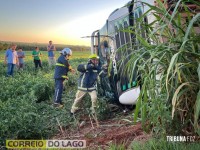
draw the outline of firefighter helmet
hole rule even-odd
[[[89,57],[89,59],[100,59],[98,58],[100,57],[95,54],[91,54]]]
[[[64,48],[60,53],[64,55],[70,55],[71,57],[72,53],[72,50],[69,48]]]

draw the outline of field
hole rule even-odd
[[[26,52],[25,67],[24,71],[18,71],[15,69],[14,78],[6,78],[5,75],[7,67],[1,60],[0,71],[0,94],[0,133],[1,137],[0,141],[0,145],[5,145],[5,140],[9,139],[80,139],[82,138],[87,139],[87,145],[90,147],[96,148],[100,145],[108,148],[116,142],[122,143],[131,136],[133,140],[138,135],[142,135],[146,137],[143,132],[140,125],[138,123],[137,128],[132,127],[132,123],[122,120],[125,119],[131,119],[131,114],[123,116],[122,109],[114,107],[115,112],[111,113],[112,110],[109,106],[109,100],[102,95],[98,95],[98,103],[97,116],[101,126],[98,130],[97,128],[94,119],[90,114],[90,97],[86,96],[82,105],[83,110],[77,114],[75,121],[69,112],[77,90],[77,80],[80,73],[70,74],[68,75],[69,79],[65,84],[65,90],[63,94],[62,100],[64,104],[64,109],[59,109],[52,107],[54,92],[54,78],[53,80],[54,69],[48,67],[46,54],[44,51],[42,60],[43,69],[35,71],[31,56],[31,52]],[[70,62],[73,68],[77,68],[78,64],[87,62],[87,58],[90,52],[74,52]],[[113,130],[118,130],[119,135],[113,133],[113,141],[109,145],[110,138],[103,138],[109,136]],[[128,131],[135,131],[139,134],[130,134],[126,132],[123,132],[129,129]],[[1,52],[1,58],[3,58],[5,52]],[[81,122],[85,122],[84,126],[80,127]],[[126,145],[129,145],[131,141],[129,140]],[[119,119],[115,119],[117,115]],[[123,135],[125,139],[121,139]],[[100,132],[101,134],[97,136]]]
[[[0,120],[0,148],[4,148],[6,138],[7,139],[58,139],[62,140],[69,139],[85,139],[87,142],[87,148],[92,149],[136,149],[141,149],[140,143],[146,142],[145,146],[142,144],[144,149],[155,148],[160,149],[164,147],[168,147],[168,149],[181,148],[190,148],[190,145],[173,144],[167,143],[165,139],[161,140],[162,144],[161,148],[156,139],[152,138],[151,131],[143,131],[140,121],[141,119],[139,116],[136,124],[133,123],[133,112],[123,113],[123,108],[110,104],[110,100],[101,95],[98,94],[98,101],[97,118],[101,126],[97,129],[94,119],[90,113],[90,97],[86,96],[83,101],[81,109],[74,119],[70,114],[70,109],[76,94],[77,86],[77,80],[80,73],[70,74],[69,72],[69,80],[65,84],[65,90],[63,93],[62,100],[64,104],[64,108],[60,109],[52,107],[54,92],[54,78],[53,80],[54,69],[48,67],[46,52],[43,52],[42,64],[44,69],[42,70],[35,71],[31,56],[31,52],[26,52],[25,67],[24,71],[19,71],[15,70],[14,78],[5,78],[6,68],[1,59],[0,72]],[[74,52],[70,62],[73,68],[77,68],[78,64],[87,62],[87,58],[90,52]],[[1,58],[3,58],[5,52],[1,52]],[[199,147],[196,144],[194,148]]]

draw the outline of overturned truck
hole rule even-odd
[[[106,21],[105,25],[99,30],[94,31],[91,36],[91,53],[96,53],[100,58],[100,65],[108,68],[108,77],[100,79],[100,85],[99,87],[101,92],[108,97],[112,97],[120,103],[126,105],[132,105],[136,104],[137,99],[140,93],[141,84],[140,80],[140,76],[135,69],[131,76],[124,73],[124,67],[129,60],[128,55],[133,51],[135,46],[137,46],[137,42],[136,35],[132,32],[125,32],[126,29],[128,29],[136,23],[137,19],[141,17],[147,9],[140,1],[131,1],[124,6],[124,7],[114,10],[110,15]],[[148,17],[144,17],[144,22],[148,23]],[[145,39],[145,31],[143,31],[141,36]],[[138,25],[138,30],[143,30],[139,27]],[[125,59],[121,58],[126,55]]]

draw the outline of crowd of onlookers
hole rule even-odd
[[[12,43],[8,49],[6,51],[5,56],[4,63],[7,64],[7,72],[6,76],[13,76],[13,73],[16,65],[19,70],[23,70],[24,68],[24,63],[25,53],[21,47],[18,47],[18,50],[17,47],[17,45]],[[48,55],[48,59],[49,65],[50,67],[56,64],[55,55],[56,48],[52,43],[52,41],[49,41],[49,43],[47,47]],[[35,66],[35,69],[39,68],[38,67],[42,68],[42,63],[41,56],[42,58],[42,53],[39,49],[39,47],[35,47],[35,48],[32,52],[33,61]],[[17,50],[16,52],[16,48]]]

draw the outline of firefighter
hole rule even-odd
[[[97,78],[99,74],[101,76],[105,74],[103,70],[102,71],[99,65],[99,57],[95,54],[93,54],[89,56],[89,60],[87,64],[80,64],[77,69],[81,74],[79,78],[78,85],[78,90],[76,94],[76,97],[72,106],[71,110],[71,114],[73,114],[79,109],[78,106],[78,105],[83,98],[87,93],[90,95],[92,103],[91,108],[92,113],[95,113],[95,109],[97,104],[97,90],[96,92]]]
[[[60,53],[61,54],[59,58],[58,57],[57,62],[56,64],[54,76],[55,82],[55,89],[54,106],[57,107],[62,108],[63,106],[63,104],[61,100],[63,91],[63,84],[64,80],[68,80],[67,74],[68,72],[69,71],[73,73],[76,71],[70,66],[70,65],[68,61],[70,56],[72,55],[72,50],[68,48],[64,48]]]

